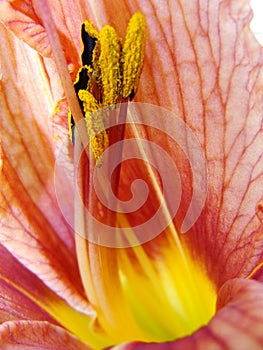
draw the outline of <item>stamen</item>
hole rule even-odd
[[[126,38],[122,53],[122,48],[121,41],[113,27],[109,25],[104,26],[99,33],[97,31],[89,21],[84,21],[81,28],[81,36],[83,43],[82,61],[83,66],[79,71],[75,80],[74,87],[78,97],[81,108],[84,113],[87,124],[88,133],[91,139],[91,148],[98,166],[102,160],[102,153],[108,145],[109,141],[108,135],[103,126],[103,121],[93,113],[100,108],[114,105],[119,102],[127,102],[127,98],[132,99],[137,89],[142,68],[144,56],[146,24],[144,16],[140,13],[136,13],[130,20],[127,30]],[[120,114],[121,118],[120,123],[123,123],[116,129],[110,130],[110,142],[114,143],[121,140],[124,136],[126,113],[124,108]],[[72,135],[72,129],[74,125],[74,121],[70,112],[68,117],[69,125],[69,132],[71,140],[74,141],[74,135]],[[115,187],[118,187],[119,176],[116,176]],[[122,150],[116,156],[121,159]],[[99,130],[105,130],[100,133]],[[92,120],[94,118],[98,120]]]
[[[99,34],[94,27],[92,23],[86,20],[82,25],[81,30],[81,36],[83,44],[83,48],[82,57],[81,55],[83,65],[87,65],[91,67],[92,65],[92,53],[96,44]]]
[[[91,37],[95,39],[98,39],[99,35],[98,31],[94,28],[93,24],[89,21],[85,20],[83,24],[84,24],[85,30],[87,34]]]
[[[96,161],[96,165],[101,165],[102,159],[102,155],[105,149],[109,143],[108,139],[108,135],[104,127],[101,113],[99,110],[99,106],[96,100],[93,95],[89,92],[85,90],[81,90],[77,93],[79,98],[82,102],[84,111],[88,134],[89,136],[93,154]]]
[[[97,80],[102,83],[102,106],[110,106],[117,103],[118,97],[120,96],[121,76],[120,64],[121,50],[121,44],[120,39],[116,33],[113,27],[107,25],[102,28],[99,34],[98,48],[99,52],[98,64],[94,61],[94,67],[99,66],[99,71],[100,75]],[[94,60],[97,60],[97,55],[94,55]],[[95,74],[96,77],[96,71]]]
[[[129,22],[126,35],[124,46],[123,45],[122,58],[123,72],[122,95],[124,99],[128,98],[132,99],[137,90],[140,76],[142,69],[144,58],[144,54],[146,39],[146,23],[144,15],[139,12],[133,15]]]

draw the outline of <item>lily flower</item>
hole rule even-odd
[[[262,64],[263,58],[262,49],[249,29],[251,12],[248,1],[176,1],[168,3],[156,0],[144,2],[118,0],[113,2],[60,1],[47,3],[43,0],[13,1],[1,0],[0,5],[1,35],[0,46],[1,95],[1,194],[0,269],[0,344],[3,349],[35,348],[42,349],[211,349],[262,349],[263,316],[261,310],[263,306],[263,233],[262,218],[263,202],[262,121],[263,111]],[[81,24],[86,20],[93,24],[95,40],[108,23],[116,32],[118,45],[125,51],[125,33],[131,16],[138,11],[144,16],[147,24],[144,62],[134,104],[126,101],[132,94],[119,93],[116,102],[127,109],[127,126],[120,140],[128,141],[133,136],[154,143],[168,154],[180,174],[171,178],[169,165],[165,169],[178,191],[168,196],[163,215],[167,214],[176,202],[176,213],[158,235],[145,241],[119,246],[101,243],[102,236],[86,221],[86,214],[76,198],[78,191],[83,202],[97,219],[108,224],[109,210],[99,202],[90,185],[91,174],[104,167],[104,160],[94,155],[99,162],[97,167],[83,151],[76,130],[74,145],[62,142],[68,139],[68,108],[77,124],[86,112],[85,92],[78,94],[79,102],[73,88],[82,64]],[[132,229],[151,217],[163,200],[162,191],[166,184],[146,161],[144,165],[136,159],[122,164],[117,177],[115,189],[124,203],[131,198],[131,183],[138,178],[149,182],[149,197],[142,209],[110,217],[113,229]],[[159,130],[146,123],[134,129],[128,118],[129,113],[154,112],[156,107],[159,114]],[[197,217],[190,217],[190,225],[184,225],[192,199],[197,194]],[[94,98],[115,116],[120,110],[107,108],[108,102],[103,105],[105,87],[99,94],[91,88]],[[70,177],[72,168],[76,169],[77,188],[73,196]],[[179,130],[182,148],[172,138],[168,131]],[[159,171],[160,160],[153,149],[149,155]],[[111,140],[114,128],[108,130],[110,147],[115,145]],[[143,154],[146,147],[139,141],[139,151]]]

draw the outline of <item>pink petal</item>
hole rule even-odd
[[[61,145],[65,140],[65,139],[69,137],[68,119],[66,117],[68,113],[68,105],[65,98],[59,100],[58,101],[54,110],[54,113],[50,116],[50,120],[51,132],[54,138],[55,143],[57,152],[61,149]]]
[[[263,307],[263,285],[258,282],[250,280],[229,280],[223,287],[220,292],[218,302],[218,311],[216,315],[207,326],[203,327],[192,335],[173,342],[158,344],[154,344],[132,343],[111,348],[118,350],[124,349],[127,350],[157,350],[161,349],[172,350],[200,350],[207,349],[224,350],[249,349],[258,350],[262,349],[263,337],[262,329],[263,319],[262,309]]]
[[[2,349],[11,350],[22,349],[20,350],[31,349],[46,350],[50,349],[57,350],[89,350],[90,348],[65,330],[47,322],[21,321],[12,321],[3,323],[0,327],[0,345]]]
[[[2,262],[0,265],[0,323],[11,320],[26,319],[46,321],[57,323],[53,318],[32,300],[40,300],[47,306],[53,302],[52,298],[48,299],[51,295],[50,291],[45,286],[39,279],[21,265],[5,248],[0,245],[0,261]]]
[[[51,50],[47,36],[41,20],[41,9],[38,8],[37,1],[25,0],[27,1],[13,1],[3,0],[0,4],[0,20],[17,36],[28,44],[42,55],[48,57],[52,56]],[[82,20],[82,5],[78,2],[72,2],[55,1],[49,2],[60,34],[60,38],[63,44],[68,63],[77,63],[79,59],[79,51],[81,47],[80,42],[80,27]]]
[[[73,334],[86,343],[91,344],[105,344],[106,341],[98,326],[94,327],[94,315],[88,315],[84,314],[85,310],[77,311],[71,307],[68,303],[53,292],[36,276],[29,271],[14,258],[5,248],[0,245],[0,277],[0,323],[8,321],[26,320],[37,321],[47,321],[55,325],[59,325],[68,330]],[[1,338],[1,328],[0,330],[0,340]]]
[[[113,3],[100,1],[93,8],[90,4],[91,17],[99,25],[110,22],[123,37],[130,13],[140,10],[145,14],[148,26],[146,58],[136,100],[157,104],[172,111],[184,120],[193,131],[203,148],[207,160],[208,180],[207,200],[203,213],[192,230],[182,237],[191,247],[193,254],[205,262],[210,276],[219,286],[227,279],[242,276],[247,276],[262,259],[263,244],[262,207],[263,171],[262,151],[263,135],[262,127],[263,105],[262,73],[263,49],[256,41],[248,26],[252,15],[248,0],[236,1],[220,1],[214,2],[207,0],[188,2],[177,1],[165,2],[158,0],[143,2],[133,1],[125,2],[120,0]],[[174,148],[164,139],[162,147],[175,155],[183,182],[183,195],[176,223],[180,227],[192,196],[190,169],[185,167],[185,161],[180,154],[175,154]],[[148,134],[150,139],[155,140],[155,135]]]
[[[0,20],[11,30],[20,38],[26,42],[32,47],[39,51],[42,55],[47,56],[51,56],[51,52],[47,36],[43,27],[39,21],[38,17],[31,4],[31,1],[1,1],[0,6]]]
[[[262,127],[263,104],[262,73],[262,64],[263,60],[262,49],[255,40],[248,27],[250,15],[247,1],[233,2],[221,1],[217,7],[207,2],[207,17],[197,5],[172,11],[182,18],[183,24],[177,32],[174,24],[174,40],[177,44],[173,58],[179,79],[180,90],[174,85],[169,87],[179,98],[180,103],[173,107],[174,111],[179,108],[179,113],[193,130],[203,146],[207,160],[208,178],[207,203],[202,216],[187,237],[199,256],[205,260],[211,276],[220,285],[227,279],[239,276],[248,275],[262,259],[262,224],[257,215],[258,204],[262,198],[263,178],[262,145],[263,138]],[[202,24],[195,22],[194,18],[200,18]],[[172,48],[169,42],[165,52]],[[195,83],[189,89],[189,80]],[[176,18],[171,23],[177,23]]]
[[[56,201],[53,176],[54,172],[53,138],[48,123],[48,118],[52,113],[60,87],[56,75],[53,75],[51,84],[46,70],[50,66],[43,66],[43,60],[35,52],[1,27],[1,40],[0,47],[2,76],[0,101],[1,111],[2,153],[3,168],[1,175],[1,224],[0,241],[13,255],[57,293],[67,300],[71,305],[84,311],[89,311],[80,280],[74,248],[74,235],[61,213]]]
[[[11,320],[20,319],[47,320],[51,322],[56,323],[48,314],[28,298],[25,294],[21,293],[21,287],[28,291],[28,287],[34,287],[33,292],[35,297],[42,295],[43,299],[44,291],[43,284],[32,274],[23,267],[19,262],[14,259],[6,249],[0,246],[0,261],[5,262],[0,264],[0,323]]]

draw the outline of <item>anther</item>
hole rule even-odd
[[[146,38],[146,23],[145,18],[143,14],[138,12],[133,15],[128,24],[127,31],[122,53],[122,66],[123,72],[122,91],[122,95],[124,99],[129,97],[132,99],[137,90],[140,76],[142,69],[144,59],[144,55]]]
[[[122,49],[121,41],[113,27],[109,25],[104,26],[99,33],[88,20],[82,24],[81,31],[81,36],[83,43],[82,61],[83,65],[78,72],[74,85],[82,111],[85,116],[88,131],[91,141],[91,146],[97,166],[102,160],[102,155],[109,142],[107,133],[104,127],[102,113],[98,111],[103,107],[110,106],[128,99],[132,99],[138,88],[139,80],[143,65],[146,35],[146,23],[145,18],[142,13],[138,12],[132,16],[128,25],[125,41]],[[74,135],[72,135],[72,129],[74,125],[74,119],[69,111],[69,131],[71,139],[74,141]],[[123,135],[123,131],[116,134]],[[123,124],[119,129],[123,128]]]
[[[109,143],[108,139],[108,135],[105,129],[103,121],[103,116],[100,110],[99,111],[99,106],[96,100],[93,95],[89,92],[85,90],[80,90],[78,93],[78,97],[82,102],[84,111],[88,134],[90,138],[90,141],[93,154],[96,161],[96,165],[100,165],[102,161],[102,155]]]
[[[98,71],[99,75],[98,80],[101,85],[102,91],[102,106],[108,106],[116,104],[120,95],[121,79],[120,63],[121,51],[121,44],[120,39],[116,33],[113,27],[106,25],[100,30],[98,42],[95,49],[93,63],[94,61],[94,67],[98,67]]]
[[[83,50],[81,58],[82,58],[82,64],[85,65],[92,66],[92,54],[98,38],[99,34],[94,27],[92,23],[86,20],[82,25],[81,28],[81,36],[83,44]]]

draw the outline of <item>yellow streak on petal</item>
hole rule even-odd
[[[112,340],[108,338],[106,334],[97,328],[95,324],[96,315],[95,313],[87,314],[82,313],[74,309],[56,294],[43,285],[41,288],[41,298],[38,294],[34,295],[35,290],[32,293],[3,276],[0,276],[2,280],[3,280],[17,290],[27,297],[56,320],[64,327],[70,331],[82,341],[96,349],[101,349],[111,344]]]
[[[85,114],[85,118],[89,137],[90,137],[92,150],[97,165],[100,165],[102,161],[102,155],[105,149],[109,143],[108,135],[105,129],[102,118],[101,114],[98,110],[99,106],[96,100],[91,93],[85,90],[79,90],[78,95],[79,99],[83,102],[83,106]]]
[[[144,55],[146,39],[146,23],[145,18],[143,14],[138,12],[133,15],[128,24],[127,31],[122,53],[123,77],[123,90],[122,92],[123,98],[127,98],[135,93],[136,93],[138,87],[140,75],[141,73],[144,59]]]
[[[263,262],[260,262],[252,271],[246,278],[246,279],[250,279],[253,278],[253,277],[256,273],[258,271],[263,267]]]
[[[199,262],[195,262],[187,249],[182,243],[175,227],[172,222],[164,231],[164,248],[153,258],[142,245],[127,249],[108,250],[104,247],[97,247],[96,256],[90,256],[90,248],[82,251],[83,257],[79,256],[83,261],[90,273],[85,286],[88,297],[92,296],[93,302],[98,313],[98,318],[107,334],[111,334],[116,343],[135,340],[158,341],[172,340],[190,334],[201,326],[207,324],[215,312],[216,293],[211,282]],[[151,177],[153,188],[160,199],[162,192],[150,166],[148,170]],[[122,213],[117,214],[118,227],[130,227],[129,223]],[[117,263],[111,270],[111,280],[108,279],[109,266],[111,259],[116,259]],[[106,287],[120,281],[120,288],[113,294],[111,289]],[[167,218],[167,222],[171,222],[171,217],[168,208],[164,206],[162,214]],[[134,244],[136,239],[132,234],[132,226],[131,231],[126,237]],[[140,138],[136,126],[132,126],[136,138],[140,143]],[[140,144],[140,151],[146,156],[143,144]],[[92,274],[95,265],[99,265],[98,269]],[[125,309],[126,320],[122,318]],[[105,317],[112,314],[112,317]]]
[[[120,39],[116,33],[113,27],[106,25],[101,30],[99,34],[99,40],[98,44],[99,52],[98,64],[99,68],[100,79],[102,86],[102,98],[104,106],[109,106],[117,103],[118,98],[120,94],[121,80],[120,60],[121,54],[121,46]]]

